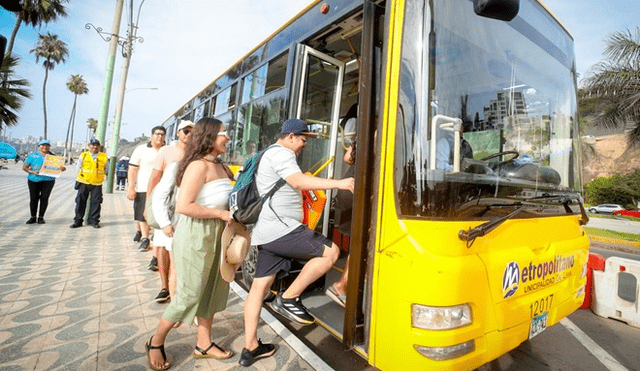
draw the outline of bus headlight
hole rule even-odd
[[[417,345],[414,345],[414,348],[422,355],[426,357],[437,361],[441,361],[456,358],[472,352],[475,350],[475,344],[474,340],[470,340],[470,341],[452,346],[446,347],[429,347]]]
[[[412,327],[430,330],[447,330],[465,326],[472,323],[471,310],[470,306],[466,304],[448,307],[433,307],[416,304],[412,304]]]

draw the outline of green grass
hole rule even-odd
[[[612,219],[624,219],[632,221],[636,221],[640,222],[640,218],[638,218],[631,216],[618,215],[614,216],[609,214],[596,214],[588,213],[588,214],[590,218],[595,217],[599,218]]]
[[[637,242],[640,242],[640,235],[636,234],[619,232],[589,227],[584,227],[584,229],[587,233],[589,235],[610,238],[625,240]]]

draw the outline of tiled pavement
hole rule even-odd
[[[121,191],[104,195],[100,230],[87,226],[70,230],[73,216],[75,193],[73,189],[75,171],[71,168],[56,181],[45,218],[46,224],[25,225],[30,213],[26,174],[20,170],[21,164],[3,164],[0,173],[0,370],[148,370],[144,343],[153,333],[166,304],[159,304],[152,301],[160,289],[158,274],[146,269],[152,253],[140,253],[132,239],[135,229],[132,219],[132,204]],[[196,327],[183,325],[169,334],[165,345],[174,370],[313,370],[311,366],[265,323],[261,322],[258,336],[264,341],[279,344],[275,356],[258,362],[246,369],[237,364],[244,343],[243,324],[243,300],[231,290],[227,309],[214,317],[212,339],[225,348],[231,348],[236,354],[226,361],[196,360],[191,356],[194,348]]]

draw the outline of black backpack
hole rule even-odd
[[[246,161],[236,180],[229,199],[229,208],[233,218],[238,222],[244,225],[250,225],[256,223],[264,203],[268,199],[280,188],[287,182],[284,179],[280,178],[269,192],[263,196],[258,193],[256,182],[256,175],[260,161],[265,152],[272,147],[261,151]]]

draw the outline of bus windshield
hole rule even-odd
[[[473,219],[478,213],[469,213],[466,206],[480,200],[494,202],[501,198],[502,202],[535,198],[541,195],[571,193],[580,188],[580,159],[576,113],[575,59],[573,53],[573,40],[555,19],[536,0],[521,0],[519,14],[510,22],[482,17],[474,13],[472,2],[443,0],[419,1],[410,2],[406,9],[399,88],[395,157],[395,181],[398,210],[402,216],[460,219]],[[558,214],[533,207],[539,212],[536,216],[551,216],[566,213],[566,208],[558,208]],[[521,213],[518,217],[530,217],[532,213]],[[481,213],[480,219],[490,217],[485,213]]]

